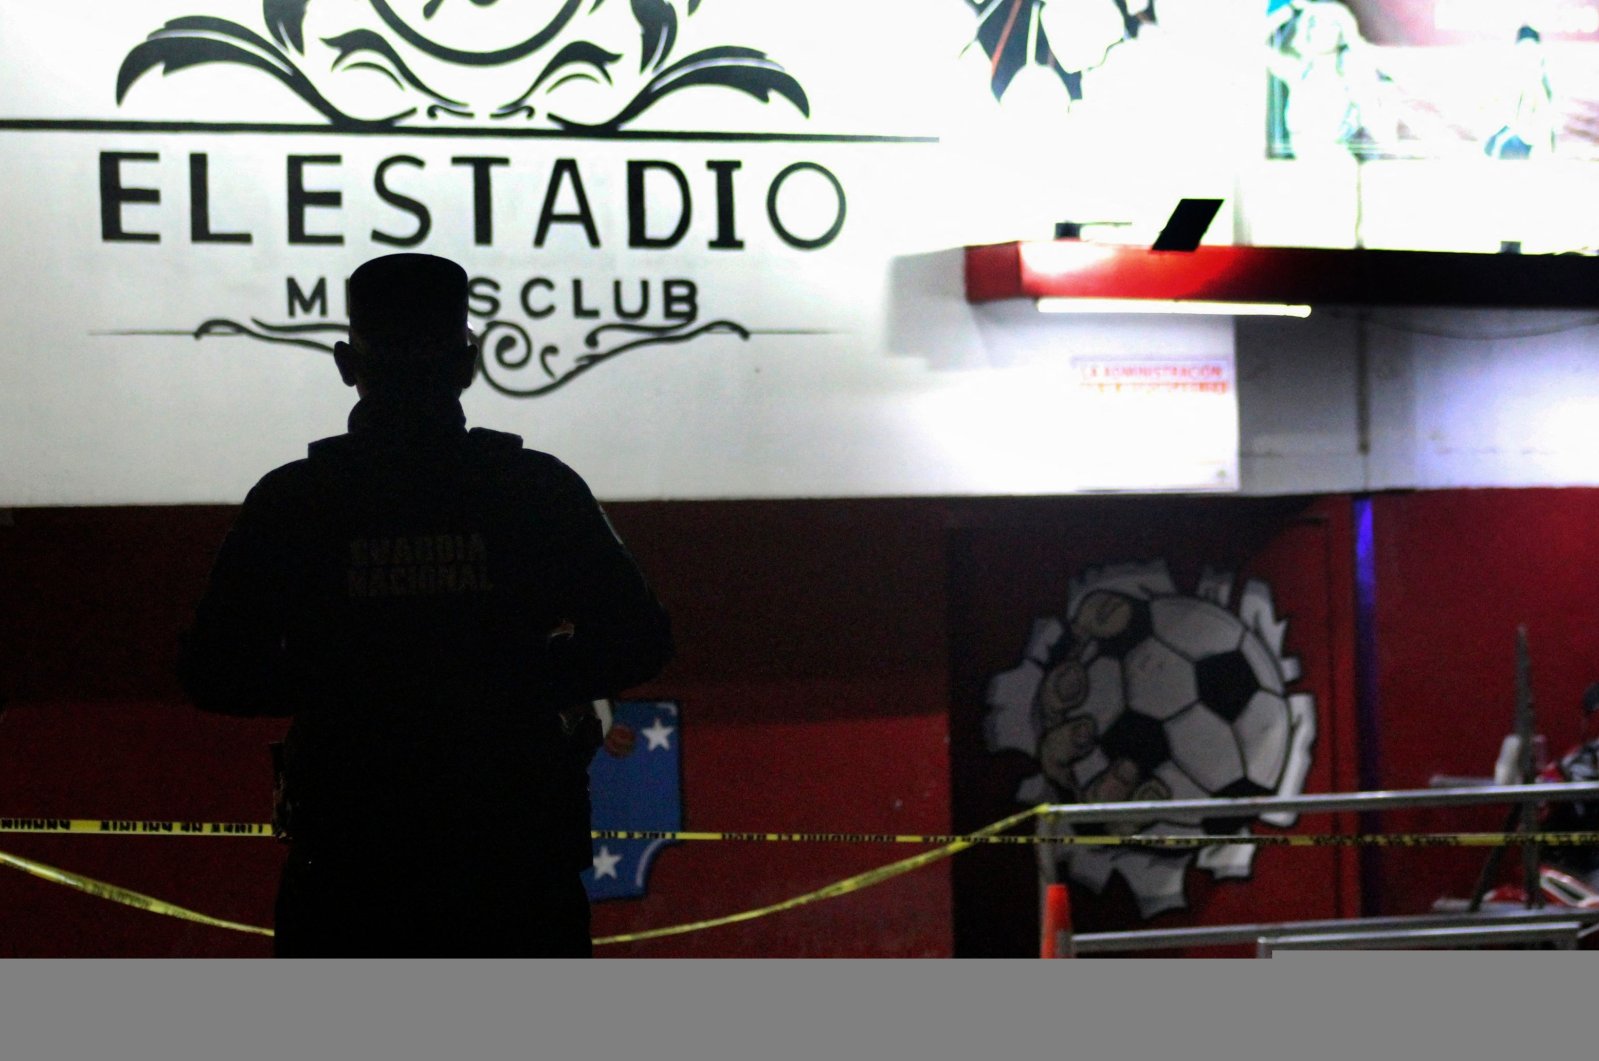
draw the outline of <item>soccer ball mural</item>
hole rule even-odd
[[[1149,801],[1300,794],[1309,767],[1316,734],[1314,698],[1290,688],[1300,676],[1298,660],[1282,654],[1287,623],[1276,618],[1270,586],[1256,579],[1246,583],[1234,612],[1232,576],[1206,571],[1192,595],[1180,593],[1163,562],[1096,569],[1072,581],[1065,620],[1053,617],[1036,620],[1024,660],[991,680],[987,695],[986,739],[990,751],[1016,749],[1035,757],[1041,771],[1024,781],[1016,797],[1026,803]],[[1144,917],[1187,906],[1186,879],[1191,863],[1220,879],[1250,877],[1255,848],[1242,844],[1217,845],[1196,851],[1147,847],[1078,847],[1038,844],[1041,874],[1047,884],[1065,875],[1099,893],[1116,873],[1126,880]],[[1252,816],[1197,817],[1172,814],[1156,821],[1075,827],[1076,832],[1247,835]],[[1039,819],[1045,835],[1069,835],[1074,828]],[[1296,816],[1277,813],[1260,816],[1270,825],[1291,826]]]

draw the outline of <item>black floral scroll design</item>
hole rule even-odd
[[[388,76],[396,85],[417,90],[442,103],[466,106],[461,101],[452,99],[426,85],[410,68],[388,40],[370,29],[359,29],[325,39],[325,43],[338,49],[339,53],[332,63],[332,68],[338,70],[353,56],[370,53],[385,61],[381,63],[370,60],[348,64],[347,69],[368,68]]]
[[[534,56],[564,33],[580,15],[594,14],[607,0],[566,0],[548,22],[522,41],[490,51],[467,51],[438,43],[397,14],[387,0],[367,0],[386,33],[365,26],[322,40],[337,51],[329,70],[372,70],[415,97],[415,105],[385,116],[361,118],[344,112],[324,94],[308,71],[304,23],[311,0],[263,0],[264,33],[223,18],[200,15],[172,19],[128,52],[117,75],[116,102],[122,105],[136,81],[158,67],[164,76],[205,64],[230,63],[259,70],[280,81],[338,129],[388,128],[415,117],[477,117],[467,104],[424,82],[406,61],[399,45],[462,67],[504,66],[534,61]],[[810,117],[809,101],[800,83],[763,51],[731,45],[704,48],[671,63],[683,20],[698,12],[702,0],[629,0],[640,41],[640,73],[650,76],[610,117],[587,123],[551,113],[546,105],[558,88],[576,80],[617,87],[611,71],[622,54],[589,39],[568,40],[534,75],[526,92],[490,110],[490,119],[536,119],[542,105],[546,121],[554,128],[604,133],[617,131],[668,96],[691,87],[722,87],[768,102],[776,94]],[[423,20],[432,19],[447,0],[433,0],[423,8]],[[499,0],[470,0],[479,7],[491,6]]]
[[[346,127],[390,126],[418,112],[415,107],[377,119],[362,120],[345,113],[327,99],[285,50],[253,31],[229,20],[205,16],[188,16],[169,21],[126,55],[117,76],[116,101],[121,106],[135,82],[158,65],[164,75],[210,63],[233,63],[259,69],[279,80],[335,125]],[[301,28],[297,22],[277,21],[268,23],[279,43],[303,52]]]
[[[601,364],[632,351],[652,346],[681,344],[708,335],[732,335],[746,342],[753,333],[743,325],[727,320],[659,325],[614,322],[598,325],[585,334],[581,344],[585,351],[571,356],[556,343],[537,344],[522,323],[495,318],[479,327],[479,372],[494,391],[510,397],[533,398],[552,393]],[[346,322],[314,322],[276,325],[253,317],[246,323],[227,318],[211,318],[191,331],[128,331],[112,333],[122,335],[187,335],[196,340],[212,338],[243,338],[271,344],[289,345],[331,354],[335,344],[349,334]]]
[[[1041,25],[1035,35],[1030,30],[1035,10],[1043,5],[1047,0],[965,0],[978,18],[979,26],[974,43],[980,46],[992,62],[990,88],[996,100],[1000,100],[1017,74],[1030,64],[1046,66],[1060,78],[1073,101],[1082,99],[1082,70],[1068,70],[1061,62]],[[1125,30],[1123,42],[1136,39],[1142,26],[1156,22],[1156,4],[1154,0],[1138,15],[1131,14],[1126,0],[1101,0],[1115,5],[1123,19]]]
[[[303,23],[309,0],[264,0],[263,17],[273,37],[279,45],[292,48],[297,52],[304,52]]]
[[[371,6],[380,18],[398,37],[434,58],[462,65],[477,66],[502,65],[524,59],[541,49],[560,33],[579,12],[584,0],[566,0],[551,20],[526,39],[513,45],[486,52],[469,51],[445,46],[421,33],[397,14],[386,0],[370,0]],[[441,6],[441,2],[433,2],[425,6],[424,18],[431,19]],[[497,0],[472,0],[478,6],[491,6]],[[594,0],[590,14],[603,4],[605,0]]]
[[[495,391],[511,397],[532,398],[553,393],[599,365],[631,351],[652,346],[680,344],[711,334],[730,334],[747,341],[751,330],[730,320],[657,326],[617,323],[604,324],[591,329],[582,340],[587,352],[570,356],[556,344],[537,345],[524,327],[513,321],[492,320],[480,330],[479,366],[482,377]],[[602,338],[616,331],[635,337],[609,345]]]
[[[788,100],[806,117],[810,116],[809,101],[800,83],[764,53],[750,48],[723,46],[701,50],[660,71],[618,112],[604,121],[586,124],[551,114],[551,120],[562,128],[611,131],[622,128],[668,95],[689,88],[714,85],[743,92],[765,103],[775,94]]]
[[[343,323],[324,322],[284,325],[274,325],[251,317],[248,325],[226,318],[213,318],[202,323],[190,334],[197,340],[214,337],[244,337],[270,343],[293,345],[330,354],[334,351],[334,342],[345,338],[348,332],[348,325]],[[332,341],[324,341],[311,337],[319,334],[328,334],[337,337]]]
[[[543,87],[552,92],[558,87],[571,81],[583,80],[615,84],[608,68],[623,57],[619,54],[608,51],[589,41],[575,41],[566,45],[546,65],[527,90],[516,98],[495,109],[493,117],[500,118],[522,113],[531,119],[537,112],[527,101]],[[554,78],[564,71],[564,76]]]
[[[548,119],[560,128],[578,131],[609,132],[619,130],[669,95],[689,88],[715,86],[741,92],[768,104],[774,94],[788,100],[805,118],[810,116],[809,100],[800,82],[762,51],[742,46],[719,46],[699,50],[668,66],[676,44],[681,20],[674,0],[631,0],[632,11],[640,33],[640,73],[654,73],[629,101],[608,118],[595,122],[581,122],[551,112]],[[548,82],[550,91],[569,80],[580,78],[614,83],[608,67],[622,57],[587,41],[570,43],[543,71],[523,95],[495,110],[496,118],[521,111],[532,112],[526,101]],[[569,72],[566,76],[551,82],[554,73],[575,65],[593,68]],[[700,0],[688,0],[685,17],[692,17],[700,7]]]

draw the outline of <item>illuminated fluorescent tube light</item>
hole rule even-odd
[[[1308,317],[1312,311],[1310,305],[1176,300],[1081,298],[1047,297],[1036,299],[1037,311],[1048,313],[1135,314],[1198,314],[1207,315]]]

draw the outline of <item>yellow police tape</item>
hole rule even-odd
[[[1055,835],[1051,834],[999,835],[1003,830],[990,826],[968,834],[893,834],[889,833],[599,830],[590,831],[594,840],[612,840],[816,843],[844,844],[977,845],[1024,845],[1059,844],[1074,846],[1202,847],[1223,844],[1304,847],[1380,846],[1411,847],[1509,846],[1533,843],[1542,846],[1599,846],[1599,832],[1468,832],[1440,833],[1239,835],[1229,834],[1156,834]],[[0,833],[199,837],[272,837],[274,828],[268,823],[209,822],[115,819],[0,818]],[[1049,817],[1043,804],[1005,820],[1007,829],[1036,816]]]
[[[754,919],[858,891],[947,858],[987,836],[1016,826],[1040,813],[1036,807],[1011,816],[932,851],[835,882],[823,888],[768,906],[704,921],[594,939],[594,946],[621,944],[678,935]],[[0,852],[0,862],[31,874],[109,900],[155,913],[247,933],[271,936],[274,930],[219,919],[85,876]],[[147,822],[127,823],[149,827],[140,829],[103,829],[90,827],[114,823],[67,819],[0,819],[0,831],[67,833],[115,832],[121,835],[187,835],[191,836],[264,835],[257,831],[240,832],[202,828],[212,823],[186,823],[198,827],[179,832],[161,827],[178,823]]]
[[[39,878],[73,888],[95,896],[154,913],[175,917],[211,926],[252,934],[273,935],[272,930],[217,918],[133,891],[0,851],[0,864],[7,865]]]
[[[1540,846],[1599,846],[1599,832],[1334,834],[1258,835],[1001,835],[1032,818],[1048,815],[1045,804],[1015,814],[969,834],[784,833],[594,830],[594,839],[879,844],[937,844],[935,849],[842,880],[781,902],[713,919],[594,939],[595,946],[645,941],[744,922],[868,888],[982,844],[1169,847],[1188,848],[1225,844],[1302,847],[1380,846],[1385,847],[1473,847],[1536,844]],[[96,819],[0,818],[0,833],[88,834],[158,836],[256,837],[273,835],[271,824]],[[217,918],[120,887],[0,851],[0,864],[109,900],[151,912],[236,931],[271,936],[273,930]]]
[[[1196,834],[1061,835],[901,834],[687,832],[604,830],[591,833],[595,839],[890,844],[1030,845],[1055,844],[1074,846],[1202,847],[1227,844],[1300,847],[1383,846],[1404,847],[1471,847],[1534,844],[1541,846],[1599,846],[1599,832],[1517,833],[1411,833],[1344,835],[1335,834],[1271,835]]]
[[[271,823],[249,823],[60,818],[36,817],[32,818],[0,818],[0,833],[87,834],[111,834],[116,835],[246,837],[274,836]]]
[[[822,888],[775,904],[722,917],[644,931],[593,939],[594,946],[637,942],[700,931],[755,919],[823,900],[845,895],[889,880],[951,856],[983,839],[1019,825],[1041,813],[1042,807],[1034,807],[996,822],[968,836],[955,838],[934,850],[838,881]]]

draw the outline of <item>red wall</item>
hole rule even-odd
[[[1015,784],[1033,768],[1019,753],[989,754],[981,737],[986,681],[1016,663],[1033,619],[1064,607],[1066,581],[1086,565],[1165,557],[1184,588],[1206,564],[1268,579],[1318,705],[1320,734],[1309,791],[1357,787],[1362,752],[1382,787],[1423,787],[1434,773],[1487,774],[1512,718],[1514,627],[1528,624],[1542,725],[1557,751],[1576,738],[1578,696],[1599,674],[1591,605],[1599,596],[1599,490],[1521,490],[1382,495],[1374,500],[1375,651],[1367,746],[1356,748],[1354,544],[1350,499],[1074,498],[1022,500],[617,504],[610,511],[673,613],[682,652],[668,671],[638,694],[683,702],[684,812],[688,828],[936,832],[979,827],[1014,810]],[[221,507],[21,510],[0,531],[0,745],[0,815],[263,821],[269,805],[266,745],[283,724],[209,718],[183,705],[171,675],[173,645],[234,510]],[[879,887],[759,921],[601,952],[616,955],[1025,955],[1037,952],[1036,873],[1027,849],[985,847]],[[599,936],[713,917],[777,901],[909,854],[904,848],[683,844],[660,854],[648,898],[597,906]],[[234,919],[267,925],[281,849],[269,840],[13,836],[0,837],[0,848]],[[152,916],[0,868],[0,955],[254,955],[268,952],[266,940]],[[1263,850],[1252,883],[1196,881],[1193,911],[1159,917],[1154,925],[1355,914],[1362,906],[1354,855],[1321,850]],[[1470,851],[1384,851],[1364,902],[1379,913],[1421,912],[1439,895],[1468,892],[1482,857]],[[1113,889],[1103,898],[1075,895],[1079,930],[1138,926],[1127,895]],[[1498,810],[1388,814],[1386,829],[1497,828]],[[1354,829],[1353,821],[1303,818],[1299,830]]]
[[[682,701],[685,824],[689,829],[947,832],[949,817],[942,515],[937,505],[889,502],[614,505],[610,513],[672,611],[681,653],[667,672],[637,695]],[[234,510],[223,508],[20,510],[0,535],[0,688],[11,700],[0,720],[0,815],[262,821],[271,804],[266,746],[284,724],[205,717],[183,705],[172,675],[174,644]],[[951,951],[949,868],[939,865],[875,889],[760,921],[601,952],[622,955],[948,955]],[[271,840],[16,836],[0,837],[1,849],[236,920],[268,925],[281,850]],[[787,847],[693,844],[669,848],[658,857],[648,898],[597,906],[594,930],[601,936],[722,915],[790,897],[906,854],[861,847]],[[268,953],[266,940],[153,916],[0,868],[0,955],[247,955]]]
[[[1529,489],[1428,492],[1379,496],[1373,506],[1377,649],[1377,694],[1374,712],[1376,783],[1383,788],[1426,787],[1433,774],[1490,776],[1502,738],[1513,730],[1515,702],[1515,641],[1517,625],[1527,625],[1539,730],[1548,735],[1550,752],[1558,756],[1579,738],[1581,692],[1599,678],[1599,639],[1594,636],[1599,594],[1599,489]],[[1387,914],[1425,911],[1440,895],[1468,896],[1486,855],[1479,850],[1393,850],[1380,852],[1373,909]],[[1504,807],[1475,810],[1417,810],[1384,815],[1380,824],[1385,831],[1498,830],[1504,826]],[[1519,872],[1519,857],[1505,858],[1504,881]]]
[[[1064,614],[1070,579],[1088,567],[1165,559],[1180,592],[1191,592],[1204,567],[1235,573],[1235,598],[1250,577],[1271,583],[1278,617],[1289,622],[1285,653],[1299,657],[1305,678],[1289,689],[1315,695],[1319,732],[1305,792],[1347,790],[1356,782],[1351,522],[1349,499],[1081,498],[987,504],[970,511],[951,543],[952,664],[955,696],[951,721],[956,827],[975,828],[1018,808],[1013,797],[1018,782],[1037,767],[1019,752],[995,757],[983,751],[982,721],[987,680],[1020,660],[1033,619]],[[1084,932],[1346,916],[1359,913],[1358,862],[1348,850],[1303,848],[1260,850],[1250,881],[1212,882],[1207,874],[1189,872],[1190,908],[1140,920],[1130,892],[1117,877],[1100,897],[1072,884],[1073,927]],[[963,856],[955,868],[957,950],[961,954],[1019,956],[1037,953],[1037,883],[1031,851],[990,847]],[[1294,832],[1355,831],[1352,816],[1301,818]]]
[[[649,692],[684,702],[683,749],[685,823],[688,829],[731,830],[947,832],[949,823],[946,644],[941,509],[933,503],[875,502],[688,503],[614,506],[612,515],[672,614],[680,655]],[[941,864],[864,892],[763,919],[695,934],[605,950],[619,955],[864,956],[938,956],[951,954],[949,868]],[[659,856],[646,899],[597,906],[596,936],[704,919],[776,902],[907,855],[868,847],[696,843],[667,849]]]
[[[0,816],[263,821],[271,811],[267,742],[281,735],[283,723],[206,717],[183,704],[173,674],[177,630],[186,622],[233,510],[231,508],[20,510],[0,533],[0,693],[8,697],[0,721]],[[270,925],[272,893],[283,852],[271,840],[21,836],[0,836],[0,849],[233,920]],[[76,893],[7,868],[0,870],[0,955],[244,955],[269,953],[266,940],[161,917]]]

